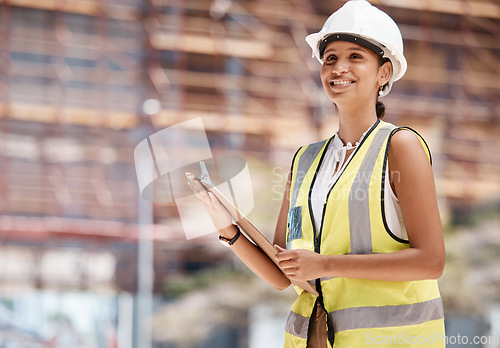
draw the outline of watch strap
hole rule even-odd
[[[231,239],[226,238],[219,235],[219,240],[224,244],[228,246],[232,246],[237,240],[240,236],[241,235],[241,231],[237,225],[232,225],[236,227],[237,231],[236,235]]]

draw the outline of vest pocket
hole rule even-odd
[[[293,240],[302,238],[302,206],[297,206],[289,210],[288,215],[288,225],[289,231],[287,241],[287,243]]]

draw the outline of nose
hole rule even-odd
[[[344,61],[338,60],[333,66],[332,68],[332,72],[334,76],[339,76],[344,74],[348,72],[349,71],[348,64]]]

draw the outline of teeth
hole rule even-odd
[[[353,82],[351,81],[331,81],[330,84],[335,85],[343,85],[350,84]]]

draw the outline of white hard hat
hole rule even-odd
[[[405,74],[407,67],[407,63],[403,53],[403,42],[400,30],[395,22],[386,13],[375,7],[365,0],[350,0],[328,18],[323,27],[318,33],[311,34],[306,37],[306,41],[311,47],[313,51],[313,57],[316,57],[322,64],[322,55],[327,43],[337,40],[353,42],[370,49],[384,58],[390,59],[392,66],[392,72],[389,81],[384,87],[380,96],[384,96],[388,94],[392,86],[393,82],[398,80]]]

